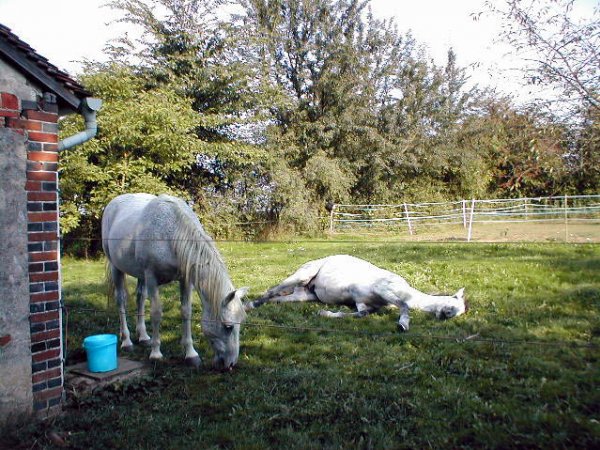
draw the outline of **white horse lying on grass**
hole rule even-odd
[[[464,287],[452,296],[442,295],[429,295],[411,287],[405,279],[395,273],[379,268],[368,262],[358,258],[346,255],[334,255],[306,263],[280,284],[270,289],[260,298],[244,305],[247,311],[267,303],[303,302],[316,301],[332,305],[343,305],[354,308],[357,312],[333,312],[325,310],[318,311],[321,316],[338,318],[347,317],[362,317],[379,310],[383,307],[392,305],[400,309],[398,324],[400,331],[409,330],[409,308],[425,311],[436,315],[438,319],[451,318],[465,313],[468,307],[464,299]]]

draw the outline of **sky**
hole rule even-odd
[[[485,10],[485,0],[370,0],[374,15],[379,18],[394,18],[401,32],[410,29],[418,42],[426,46],[429,55],[440,65],[444,64],[449,47],[456,51],[458,64],[467,68],[472,82],[484,86],[494,86],[507,93],[520,89],[520,77],[518,71],[511,70],[520,66],[519,58],[506,56],[510,49],[497,41],[501,25],[491,16],[483,15],[476,22],[471,15]],[[117,17],[115,12],[102,6],[107,0],[6,0],[0,0],[0,23],[8,27],[20,38],[55,65],[73,75],[81,73],[81,61],[85,59],[103,60],[102,51],[107,41],[120,35],[125,29],[123,24],[108,24]],[[590,11],[598,4],[598,0],[576,0],[579,4]],[[25,3],[27,12],[22,11]]]
[[[457,56],[457,62],[462,67],[468,68],[468,73],[476,84],[493,85],[502,84],[508,92],[513,89],[518,76],[509,69],[519,66],[519,62],[507,55],[510,49],[500,42],[495,42],[501,30],[500,22],[489,15],[481,14],[478,20],[473,20],[473,15],[486,10],[485,0],[371,0],[374,16],[381,18],[393,18],[397,24],[400,31],[410,30],[417,41],[426,46],[428,53],[439,66],[445,64],[449,48],[453,49]],[[504,74],[505,69],[510,73]]]

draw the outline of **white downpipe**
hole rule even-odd
[[[102,100],[95,98],[89,97],[83,99],[80,104],[80,113],[85,119],[86,130],[61,140],[58,144],[58,152],[63,151],[88,141],[97,135],[97,122],[96,117],[97,111],[99,111],[102,105]]]

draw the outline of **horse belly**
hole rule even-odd
[[[107,241],[105,250],[107,254],[112,265],[120,271],[137,278],[143,278],[143,271],[137,263],[135,257],[135,240],[132,238],[126,239],[111,239]]]
[[[326,286],[315,286],[313,290],[318,299],[323,303],[327,304],[336,305],[343,305],[351,307],[355,306],[355,297],[350,293],[346,290],[340,289],[330,288]]]
[[[386,304],[376,293],[376,287],[382,276],[382,270],[368,263],[348,257],[331,258],[330,263],[323,266],[313,281],[315,294],[323,303],[343,305],[353,307],[358,303],[363,303],[378,308]]]
[[[150,239],[145,236],[136,235],[132,235],[119,239],[113,239],[108,241],[107,246],[109,251],[111,263],[119,270],[138,279],[144,279],[147,271],[153,274],[159,285],[174,281],[178,275],[178,269],[177,262],[168,242]]]
[[[355,286],[350,280],[338,274],[325,271],[324,273],[319,273],[311,283],[309,287],[313,290],[315,294],[321,302],[328,304],[342,305],[354,307],[357,299],[360,295]]]

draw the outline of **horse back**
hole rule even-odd
[[[178,271],[177,262],[172,247],[172,243],[176,226],[176,219],[171,202],[166,201],[163,196],[157,197],[151,194],[139,194],[125,194],[117,197],[110,202],[105,209],[102,220],[102,242],[103,248],[111,264],[120,270],[139,279],[143,279],[145,271],[150,270],[155,276],[160,285],[176,278]]]
[[[388,303],[381,297],[381,290],[393,282],[405,282],[402,278],[395,274],[356,257],[345,255],[335,255],[327,258],[312,283],[314,292],[323,303],[351,306],[358,302],[365,303],[378,309]]]

